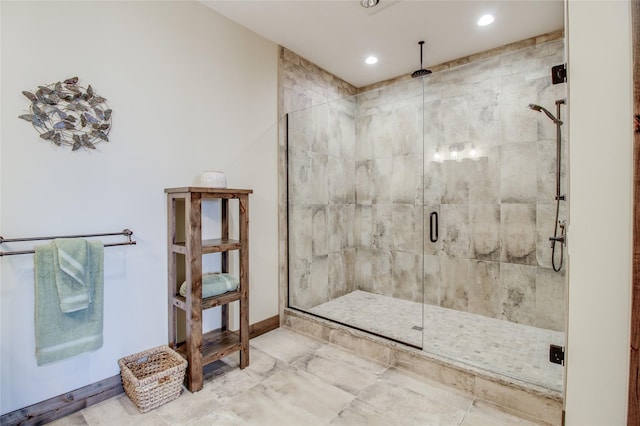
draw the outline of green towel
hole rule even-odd
[[[60,265],[55,259],[57,248],[54,242],[41,246],[35,247],[35,313],[36,359],[39,366],[48,364],[82,354],[95,351],[101,348],[103,343],[103,318],[104,290],[103,245],[101,241],[89,241],[87,245],[88,268],[85,268],[85,274],[92,301],[88,308],[68,313],[63,313],[60,308],[60,303],[55,278],[55,270]]]
[[[238,280],[233,275],[226,273],[205,273],[202,277],[202,297],[205,298],[216,296],[227,292],[236,290],[239,285]],[[184,297],[186,297],[186,282],[183,282],[178,293]]]
[[[61,311],[65,313],[73,312],[88,308],[91,302],[91,294],[90,287],[87,282],[88,254],[88,244],[86,239],[71,238],[69,239],[56,239],[53,241],[56,248],[54,252],[54,264],[55,280],[59,298]]]

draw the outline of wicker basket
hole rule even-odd
[[[147,412],[179,397],[181,390],[187,364],[186,360],[166,345],[164,345],[125,357],[117,361],[120,367],[123,386],[127,395],[138,408],[141,413]]]

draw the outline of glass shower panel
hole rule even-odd
[[[422,78],[375,90],[288,114],[289,287],[289,306],[346,325],[417,347],[422,347],[423,311],[423,233],[423,93]]]
[[[315,308],[354,291],[355,248],[353,244],[355,209],[355,129],[354,125],[355,109],[355,98],[347,98],[288,114],[287,121],[288,148],[287,153],[289,264],[289,306],[308,312]]]
[[[528,108],[530,102],[552,108],[556,100],[566,97],[566,86],[552,84],[549,74],[551,66],[563,62],[563,41],[557,40],[545,44],[490,57],[436,73],[429,77],[425,100],[425,220],[428,225],[433,214],[438,216],[439,238],[434,242],[425,233],[425,324],[425,351],[495,373],[556,390],[562,390],[563,367],[548,362],[549,346],[563,344],[565,273],[552,270],[549,238],[554,229],[556,151],[555,126],[546,116]],[[566,159],[566,143],[562,142],[562,159]],[[559,212],[564,219],[566,213],[563,205]]]

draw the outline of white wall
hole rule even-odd
[[[255,189],[250,199],[250,322],[256,322],[277,314],[277,46],[263,39],[196,2],[17,2],[1,1],[1,138],[0,236],[13,237],[118,231],[126,227],[134,231],[138,246],[105,248],[105,301],[104,346],[100,351],[44,367],[35,366],[33,255],[3,257],[1,261],[0,413],[6,413],[118,374],[117,358],[167,342],[166,259],[166,205],[164,187],[193,185],[203,170],[224,170],[230,187]],[[76,75],[107,99],[114,112],[111,142],[99,144],[95,153],[58,148],[40,138],[27,122],[17,118],[29,105],[22,92]]]
[[[628,1],[569,1],[568,5],[569,100],[570,166],[570,223],[568,241],[570,269],[569,288],[566,411],[566,425],[626,425],[629,358],[632,212],[632,91],[630,6]]]

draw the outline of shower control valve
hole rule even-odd
[[[563,234],[562,236],[554,237],[549,237],[549,239],[552,243],[552,247],[555,242],[559,242],[563,244],[564,244],[565,240],[565,236]]]

